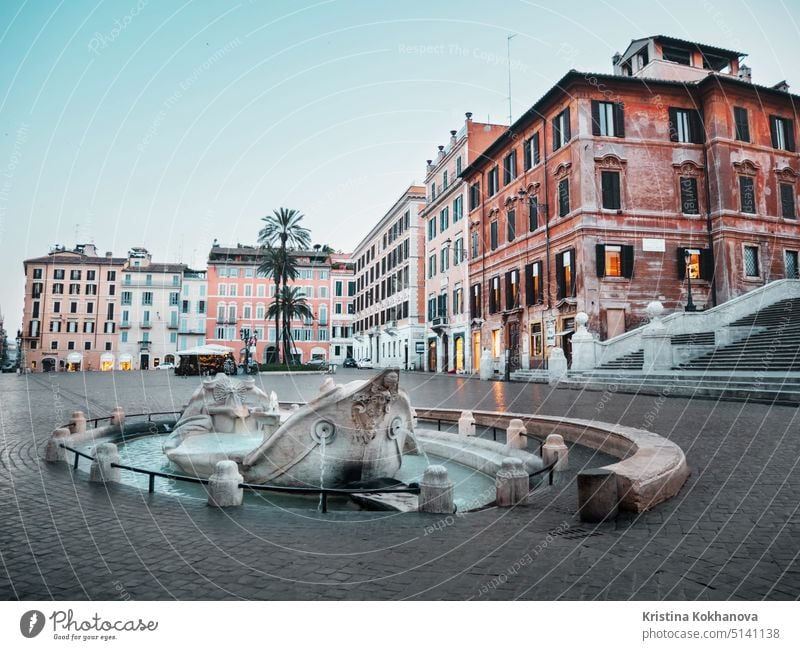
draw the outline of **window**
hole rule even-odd
[[[713,256],[711,249],[679,248],[677,250],[678,276],[678,280],[685,280],[687,275],[687,252],[688,254],[688,272],[691,279],[698,279],[711,281],[714,273]]]
[[[623,245],[610,245],[598,244],[596,247],[596,255],[597,277],[615,277],[632,278],[633,264],[634,251],[633,246]]]
[[[108,288],[109,292],[109,295],[113,296],[114,295],[115,295],[116,286],[114,285],[110,285]]]
[[[496,166],[490,170],[488,174],[488,195],[491,197],[495,195],[499,190],[498,167]]]
[[[61,304],[60,301],[54,301],[53,306],[53,312],[55,313],[59,313],[60,311]]]
[[[243,306],[243,318],[246,320],[251,320],[252,318],[252,309],[251,305],[247,304]]]
[[[74,283],[69,285],[69,294],[75,295],[79,295],[80,293],[80,284]]]
[[[266,288],[264,284],[258,284],[256,288],[257,293],[257,297],[265,297],[266,293],[265,294]],[[201,291],[200,295],[203,296],[204,294],[202,290],[203,288],[201,285]]]
[[[123,343],[127,343],[128,341],[128,332],[129,331],[125,330],[121,332],[121,342]]]
[[[85,288],[85,291],[86,295],[97,295],[97,285],[95,284],[87,284]]]
[[[453,263],[457,266],[463,261],[465,253],[464,246],[464,240],[462,236],[454,241],[454,258]]]
[[[58,342],[54,340],[52,341],[51,342],[51,350],[57,350],[58,346]]]
[[[71,270],[70,273],[70,280],[76,281],[80,281],[81,279],[81,271],[79,270]]]
[[[475,258],[479,255],[480,251],[479,243],[480,239],[477,230],[471,234],[471,257]]]
[[[596,136],[619,137],[624,137],[624,105],[620,103],[593,101],[591,103],[592,119],[592,133]]]
[[[510,310],[519,307],[519,271],[515,269],[505,273],[505,283],[506,305],[506,309]]]
[[[63,280],[65,277],[65,270],[63,269],[54,269],[54,272],[53,279],[58,280]]]
[[[489,285],[489,313],[493,314],[498,312],[500,308],[500,279],[498,275],[490,280]]]
[[[41,268],[36,268],[34,269],[33,270],[33,279],[42,279],[43,277],[43,269]]]
[[[129,291],[123,291],[121,294],[121,304],[124,305],[131,305],[132,303],[132,293]]]
[[[431,201],[435,200],[436,196],[436,186],[435,182],[430,184],[430,197]]]
[[[441,210],[440,215],[440,224],[439,228],[440,232],[444,232],[449,226],[449,209],[450,208],[446,207]]]
[[[94,303],[92,302],[87,302],[86,305],[86,310],[88,314],[90,314],[94,312]]]
[[[567,297],[575,297],[576,288],[574,260],[574,249],[570,249],[556,255],[556,267],[557,297],[559,300]]]
[[[73,341],[69,341],[67,344],[67,349],[70,350],[74,350],[75,348],[75,342]]]
[[[516,155],[516,150],[513,150],[503,158],[503,167],[504,175],[503,179],[504,185],[507,185],[516,178],[517,174]]]
[[[459,314],[463,313],[464,308],[463,299],[463,288],[459,286],[459,287],[454,288],[453,292],[452,307],[453,314]]]
[[[785,262],[786,278],[791,279],[800,279],[800,267],[798,267],[798,251],[793,251],[787,250],[785,253]]]
[[[244,286],[244,297],[248,297],[252,296],[252,289],[253,289],[252,285],[249,284]]]
[[[428,297],[428,321],[432,321],[436,317],[436,313],[437,301],[435,297]]]
[[[784,183],[780,183],[781,216],[786,219],[796,219],[795,204],[795,191],[794,184]]]
[[[177,332],[173,331],[171,332],[170,333],[170,343],[174,344],[175,343],[177,342]]]
[[[753,177],[747,176],[739,176],[740,202],[740,209],[742,213],[756,214],[756,205],[754,189],[754,181]]]
[[[662,56],[664,60],[677,63],[684,65],[691,65],[691,53],[689,49],[684,47],[663,45],[662,48]]]
[[[65,330],[69,333],[77,333],[78,331],[78,325],[77,321],[68,321],[67,324],[67,330]]]
[[[498,223],[496,219],[495,219],[490,222],[490,247],[492,251],[498,248]]]
[[[469,211],[475,210],[479,206],[480,202],[480,190],[479,183],[475,183],[470,186],[469,193]]]
[[[453,222],[454,224],[461,220],[463,216],[463,196],[459,195],[454,199],[453,204]]]
[[[480,318],[481,314],[481,284],[475,284],[471,286],[470,293],[470,318]]]
[[[669,130],[670,140],[674,142],[689,143],[702,143],[704,140],[704,135],[703,126],[699,114],[697,110],[676,108],[668,108],[669,120]]]
[[[456,159],[456,175],[459,177],[462,171],[462,159],[459,155]]]
[[[553,136],[552,134],[553,146],[553,151],[557,150],[571,139],[570,122],[570,110],[568,106],[552,120]]]
[[[74,302],[70,302],[70,313],[77,313],[78,309],[78,303],[73,301]]]
[[[63,283],[54,283],[53,286],[53,290],[52,290],[54,294],[63,294],[64,292],[64,287]]]
[[[533,323],[531,326],[531,347],[530,347],[532,355],[537,356],[542,356],[543,350],[542,323]]]
[[[111,270],[110,270],[108,271],[107,272],[107,279],[110,283],[111,282],[115,281],[116,277],[116,272]]]
[[[559,182],[558,189],[558,194],[559,216],[563,217],[567,215],[570,211],[569,181],[566,177]]]
[[[435,216],[428,220],[428,241],[430,241],[436,237],[436,220]]]
[[[152,286],[152,274],[146,274],[145,285],[148,286]]]
[[[601,171],[602,209],[613,210],[618,210],[621,208],[620,193],[620,173],[612,171]]]
[[[235,284],[229,284],[228,287],[228,295],[231,296],[237,296],[237,285]]]
[[[449,266],[449,248],[442,248],[440,251],[440,272],[444,273],[448,270]]]
[[[448,188],[448,176],[447,169],[443,171],[442,183],[442,187],[443,191]]]
[[[791,151],[795,151],[793,120],[772,115],[770,117],[770,127],[772,143],[773,148]]]
[[[144,305],[152,305],[153,303],[153,296],[152,292],[147,291],[149,292],[143,292],[142,295],[142,300],[141,304]]]
[[[515,210],[509,210],[507,214],[507,239],[508,243],[513,242],[516,236],[516,225]]]
[[[51,320],[50,323],[50,332],[61,332],[61,321],[59,320]]]
[[[543,304],[542,262],[534,262],[525,266],[526,305]]]
[[[84,321],[84,325],[83,330],[84,333],[94,333],[94,321]]]
[[[176,292],[171,292],[170,294],[169,303],[170,306],[177,306],[179,303],[180,294]],[[188,284],[187,286],[184,288],[188,288]]]
[[[680,177],[681,208],[682,214],[691,214],[695,215],[700,213],[699,207],[697,181],[695,177]]]
[[[759,248],[754,246],[744,246],[744,273],[746,277],[760,277],[759,254]]]
[[[182,300],[181,303],[181,312],[184,313],[189,313],[190,311],[190,301],[188,300]]]
[[[744,142],[750,142],[748,113],[746,108],[739,107],[734,107],[735,139]]]
[[[530,196],[528,201],[529,205],[529,231],[532,232],[536,230],[539,226],[538,219],[539,208],[537,196]]]
[[[537,132],[532,137],[525,141],[523,149],[523,158],[524,170],[527,171],[540,162],[540,152],[539,133]]]
[[[434,277],[436,273],[436,255],[432,255],[429,257],[428,272],[428,278]]]

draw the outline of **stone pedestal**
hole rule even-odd
[[[661,371],[670,370],[673,365],[671,339],[660,317],[664,307],[659,301],[653,301],[647,305],[646,311],[651,320],[642,335],[643,354],[644,358],[643,367],[643,372]]]
[[[110,421],[110,425],[122,426],[125,421],[125,414],[124,410],[121,406],[117,406],[113,409]]]
[[[562,349],[558,347],[551,348],[548,360],[548,364],[549,384],[556,384],[566,376],[568,368],[566,358]]]
[[[476,436],[476,430],[475,419],[471,411],[462,411],[461,415],[458,421],[458,427],[459,435],[470,436]]]
[[[294,403],[290,405],[290,411],[294,412],[295,411],[299,410],[300,406],[299,404],[295,403]]]
[[[481,354],[479,376],[481,380],[489,380],[494,376],[493,361],[490,351],[488,349],[484,348]]]
[[[89,481],[98,483],[119,482],[120,478],[120,469],[117,467],[111,467],[112,463],[119,463],[120,461],[117,445],[113,443],[101,443],[95,447],[95,458],[90,468]]]
[[[501,467],[496,476],[496,504],[500,507],[509,507],[524,501],[529,491],[529,478],[527,473],[521,460],[516,458],[504,458]]]
[[[70,433],[69,429],[65,428],[59,428],[54,430],[52,436],[48,441],[45,450],[45,458],[46,462],[66,462],[67,458],[65,449],[61,447],[61,444],[68,444]]]
[[[336,386],[335,382],[332,377],[325,378],[320,387],[319,392],[322,394],[326,393],[332,390],[335,390]]]
[[[577,477],[579,512],[581,521],[592,522],[599,522],[616,519],[618,513],[619,505],[619,500],[616,475],[612,470],[601,468],[583,470]]]
[[[447,469],[441,465],[429,465],[426,469],[420,484],[419,505],[419,511],[437,514],[451,514],[455,511],[453,496],[453,484],[449,479]]]
[[[595,339],[587,329],[588,315],[584,312],[577,312],[575,319],[577,328],[571,339],[572,347],[572,370],[590,370],[594,369],[596,364],[595,351]]]
[[[208,494],[208,505],[222,508],[229,507],[241,506],[243,501],[243,488],[239,487],[243,480],[236,462],[229,460],[223,460],[216,464],[215,472],[211,475],[207,486]]]
[[[506,430],[506,444],[509,448],[520,449],[525,449],[527,445],[526,429],[522,419],[515,418],[510,421]]]
[[[87,425],[85,414],[81,411],[74,411],[71,416],[68,425],[68,427],[72,433],[84,433],[86,430],[86,423]]]
[[[569,465],[568,456],[568,448],[564,442],[563,437],[557,433],[548,435],[542,448],[542,460],[545,467],[549,465],[558,458],[558,460],[554,468],[555,471],[563,471],[567,470]]]

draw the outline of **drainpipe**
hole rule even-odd
[[[543,154],[544,186],[545,224],[546,260],[547,292],[547,306],[548,312],[552,309],[551,294],[551,277],[550,244],[549,222],[550,216],[550,198],[548,186],[548,170],[547,166],[548,160],[546,140],[546,128],[547,122],[546,118],[542,114],[542,132],[541,149]]]
[[[712,306],[717,306],[716,273],[716,257],[714,253],[714,245],[712,231],[710,181],[708,148],[707,139],[705,136],[705,114],[703,106],[699,106],[701,120],[704,126],[704,135],[702,147],[705,189],[706,211],[706,224],[708,240],[708,244],[712,254],[712,259],[714,263],[714,269],[712,273],[711,284],[711,292]],[[724,253],[721,260],[724,261]]]

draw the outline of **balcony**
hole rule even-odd
[[[448,322],[447,316],[439,316],[431,319],[431,328],[435,330],[438,329],[442,329],[447,326]]]
[[[138,326],[142,329],[148,329],[152,328],[152,321],[141,321]]]
[[[170,321],[167,325],[167,328],[170,329],[178,329],[179,326],[177,321],[173,322],[174,321]]]
[[[189,328],[180,328],[178,333],[181,335],[205,335],[205,329]]]
[[[139,345],[139,350],[143,352],[149,351],[150,349],[151,341],[147,340],[141,340],[136,343]]]
[[[131,325],[130,321],[124,320],[120,322],[120,329],[128,329],[132,326]]]

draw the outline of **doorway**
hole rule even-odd
[[[48,357],[42,359],[42,372],[54,372],[56,369],[56,360],[53,358],[46,358]]]
[[[428,348],[428,368],[429,372],[436,372],[437,366],[436,362],[437,358],[437,349],[436,338],[429,339]]]
[[[148,370],[149,368],[149,355],[147,354],[141,354],[140,357],[140,369],[143,370]]]
[[[464,354],[464,340],[463,336],[459,335],[454,338],[454,363],[456,372],[463,372],[465,363]]]
[[[474,372],[480,372],[481,350],[481,335],[480,330],[472,333],[472,366]]]
[[[509,353],[509,359],[510,369],[512,372],[520,369],[519,331],[519,321],[512,321],[507,324],[507,337]]]

